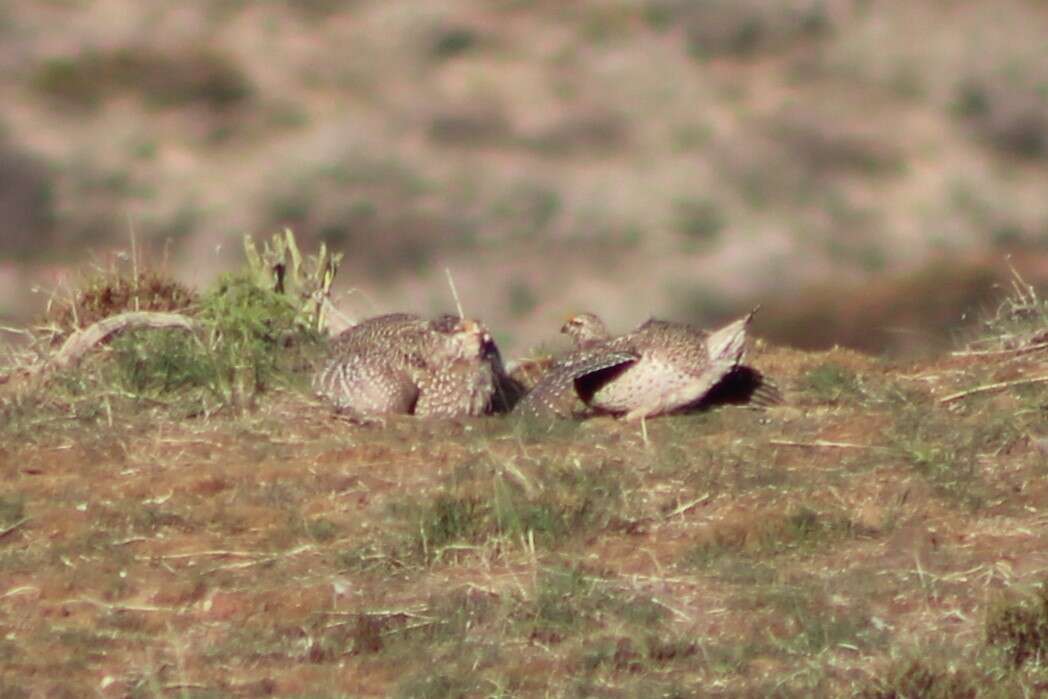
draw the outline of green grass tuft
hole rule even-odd
[[[865,393],[855,372],[837,363],[829,362],[809,370],[801,379],[800,387],[817,401],[827,403],[839,403],[847,401],[860,400],[865,397]]]
[[[607,466],[578,467],[557,462],[546,462],[524,472],[511,473],[490,464],[473,465],[452,476],[436,494],[426,499],[410,498],[391,504],[390,511],[409,533],[401,554],[431,563],[475,549],[498,548],[500,542],[534,541],[537,545],[554,546],[622,519],[619,514],[624,491],[621,479]]]

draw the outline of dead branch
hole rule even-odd
[[[76,366],[87,352],[110,337],[117,333],[132,329],[148,328],[157,329],[180,329],[192,332],[197,328],[196,323],[188,317],[180,314],[161,312],[136,311],[123,313],[105,318],[72,334],[63,344],[56,354],[37,370],[39,372]]]
[[[0,375],[0,386],[16,379],[29,380],[47,375],[54,371],[77,365],[88,352],[114,335],[128,330],[148,328],[153,329],[177,329],[193,332],[198,328],[197,323],[188,317],[177,313],[142,311],[133,311],[107,317],[87,327],[76,331],[66,340],[55,354],[49,358],[32,365],[17,368],[6,374]]]
[[[1001,382],[981,386],[951,394],[939,399],[940,404],[946,404],[974,395],[1002,390],[1016,386],[1048,382],[1048,375],[1030,378]]]

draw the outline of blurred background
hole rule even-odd
[[[804,348],[843,344],[909,355],[943,348],[995,307],[1007,289],[1010,260],[1033,284],[1048,280],[1048,7],[1042,0],[418,0],[6,0],[0,4],[0,326],[28,322],[91,265],[106,267],[129,250],[132,230],[145,259],[197,287],[242,264],[242,235],[268,237],[289,226],[306,249],[322,240],[345,254],[336,303],[355,317],[396,310],[431,312],[455,308],[444,274],[450,268],[467,312],[486,320],[511,356],[553,338],[567,313],[597,310],[620,332],[653,315],[711,325],[761,303],[757,334]]]

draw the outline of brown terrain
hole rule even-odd
[[[0,699],[282,697],[830,697],[962,699],[1048,696],[1048,306],[1040,290],[1048,280],[1048,7],[1041,1],[455,0],[449,2],[290,0],[6,0],[0,17]],[[275,293],[268,266],[242,262],[244,234],[266,241],[288,226],[308,254],[323,242],[344,256],[332,299],[351,316],[454,309],[445,270],[450,270],[467,314],[485,320],[509,359],[540,357],[566,345],[555,331],[569,313],[594,310],[619,334],[652,315],[711,327],[760,303],[749,360],[782,390],[784,404],[767,408],[729,404],[634,425],[604,417],[541,426],[513,415],[457,420],[388,419],[383,427],[351,424],[309,395],[309,371],[323,347],[298,285]],[[185,313],[185,328],[124,331],[59,367],[60,346],[77,331],[126,310]],[[324,269],[307,260],[303,279],[314,282]]]
[[[193,342],[183,331],[134,330],[88,352],[80,366],[26,378],[27,354],[15,354],[0,376],[0,697],[528,697],[701,697],[705,696],[1020,697],[1048,693],[1048,305],[1018,279],[1011,295],[964,349],[923,360],[890,360],[843,349],[811,353],[755,341],[749,360],[784,393],[784,404],[764,409],[734,404],[634,424],[603,417],[544,426],[511,415],[457,420],[387,419],[382,427],[353,425],[307,395],[308,372],[293,343],[273,340],[288,318],[270,297],[232,282],[186,307],[208,331]]]

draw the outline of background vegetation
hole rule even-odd
[[[1038,696],[1048,691],[1048,378],[1045,373],[1048,309],[1036,289],[1046,271],[1048,144],[1048,10],[1037,0],[942,2],[659,0],[251,1],[10,0],[0,5],[0,313],[4,335],[0,382],[0,697],[691,697],[695,696],[925,698]],[[617,331],[653,314],[707,323],[761,301],[752,362],[782,388],[786,404],[761,411],[736,406],[649,421],[646,432],[605,418],[544,428],[507,418],[435,422],[391,419],[383,430],[345,424],[305,388],[319,343],[302,294],[277,292],[241,263],[242,234],[275,234],[285,227],[345,254],[337,303],[353,312],[450,309],[443,268],[451,267],[468,312],[486,319],[511,358],[549,339],[567,311],[599,310]],[[77,367],[27,374],[87,322],[124,310],[179,311],[193,329],[127,332],[95,347]],[[793,350],[838,342],[886,353]]]
[[[1037,0],[878,2],[859,0],[722,1],[626,0],[561,3],[527,0],[285,2],[241,0],[44,2],[11,0],[0,11],[0,316],[24,320],[41,308],[50,290],[74,284],[67,267],[91,255],[104,267],[135,231],[142,248],[192,286],[203,286],[234,264],[241,234],[269,235],[290,224],[304,242],[323,240],[347,255],[340,304],[358,315],[403,308],[426,312],[449,307],[442,271],[451,266],[470,311],[488,321],[508,349],[519,351],[553,331],[566,313],[592,307],[622,329],[652,313],[709,323],[754,302],[781,301],[760,319],[766,334],[807,345],[847,344],[912,351],[941,344],[1008,274],[995,264],[1008,251],[1034,282],[1044,277],[1048,211],[1043,184],[1048,174],[1048,65],[1043,46],[1048,13]]]

